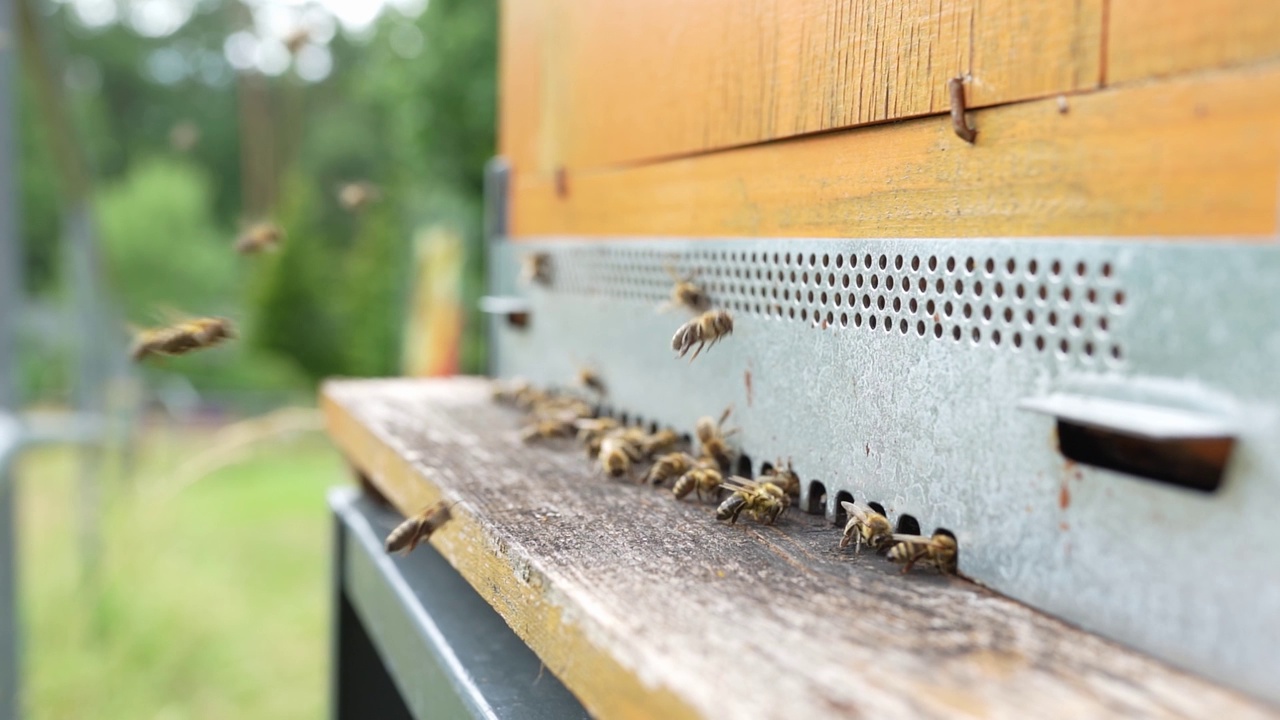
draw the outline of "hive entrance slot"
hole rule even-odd
[[[1221,484],[1234,440],[1228,437],[1156,439],[1129,434],[1113,429],[1101,429],[1059,419],[1057,429],[1060,450],[1065,457],[1077,462],[1201,492],[1215,492]]]

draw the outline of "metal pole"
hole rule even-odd
[[[19,241],[15,179],[17,164],[14,130],[17,112],[17,59],[18,39],[15,29],[15,9],[13,0],[0,0],[0,413],[14,414],[19,402],[16,391],[15,376],[17,326],[23,303],[21,247]],[[0,718],[17,718],[20,709],[19,690],[19,646],[16,606],[16,539],[13,504],[13,486],[6,457],[0,464]]]

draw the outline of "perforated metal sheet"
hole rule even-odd
[[[959,539],[961,571],[1017,599],[1193,670],[1279,703],[1280,567],[1273,550],[1280,542],[1280,324],[1280,249],[1258,245],[1034,240],[738,240],[494,243],[494,293],[523,296],[531,305],[531,322],[525,330],[501,326],[495,332],[497,374],[562,385],[586,364],[605,378],[610,409],[633,420],[691,430],[696,419],[732,405],[741,448],[756,464],[790,456],[806,487],[800,504],[834,516],[837,498],[880,502],[895,520],[909,514],[927,531],[946,527]],[[1054,418],[1018,408],[1021,401],[1061,392],[1186,409],[1240,431],[1222,489],[1205,495],[1067,461],[1057,452]],[[689,313],[657,311],[672,286],[672,273],[695,278],[736,320],[735,334],[691,363],[673,358],[669,338]],[[548,287],[517,283],[519,254],[550,252],[553,278]]]

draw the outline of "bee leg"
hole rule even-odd
[[[741,505],[734,509],[731,515],[731,524],[736,525],[736,522],[742,510],[743,506]]]

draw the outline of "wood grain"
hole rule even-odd
[[[1276,230],[1280,151],[1280,63],[1072,96],[1063,107],[1056,98],[970,112],[979,134],[973,146],[956,137],[945,115],[635,167],[580,173],[569,177],[567,194],[558,197],[549,181],[516,174],[512,206],[514,235],[625,235],[823,237],[1107,236],[1264,236],[1268,240]]]
[[[1190,71],[1224,67],[1272,59],[1280,57],[1280,3],[1251,0],[1124,0],[1109,3],[1106,80],[1109,85]]]
[[[504,101],[500,147],[519,173],[548,177],[560,166],[578,170],[683,155],[840,128],[947,111],[946,81],[961,74],[969,78],[971,106],[983,106],[1099,86],[1103,0],[1049,3],[1026,0],[786,0],[671,0],[575,2],[571,0],[512,0],[504,3],[502,83]]]
[[[580,451],[570,444],[534,448],[518,442],[516,412],[492,405],[484,381],[464,379],[332,381],[322,391],[330,434],[350,459],[406,514],[442,497],[457,502],[454,519],[430,540],[594,714],[603,718],[796,717],[1271,717],[1266,707],[1063,624],[962,580],[923,573],[902,576],[882,558],[838,551],[839,532],[820,518],[790,511],[776,528],[716,523],[710,506],[675,501],[661,490],[608,481],[590,472]]]

